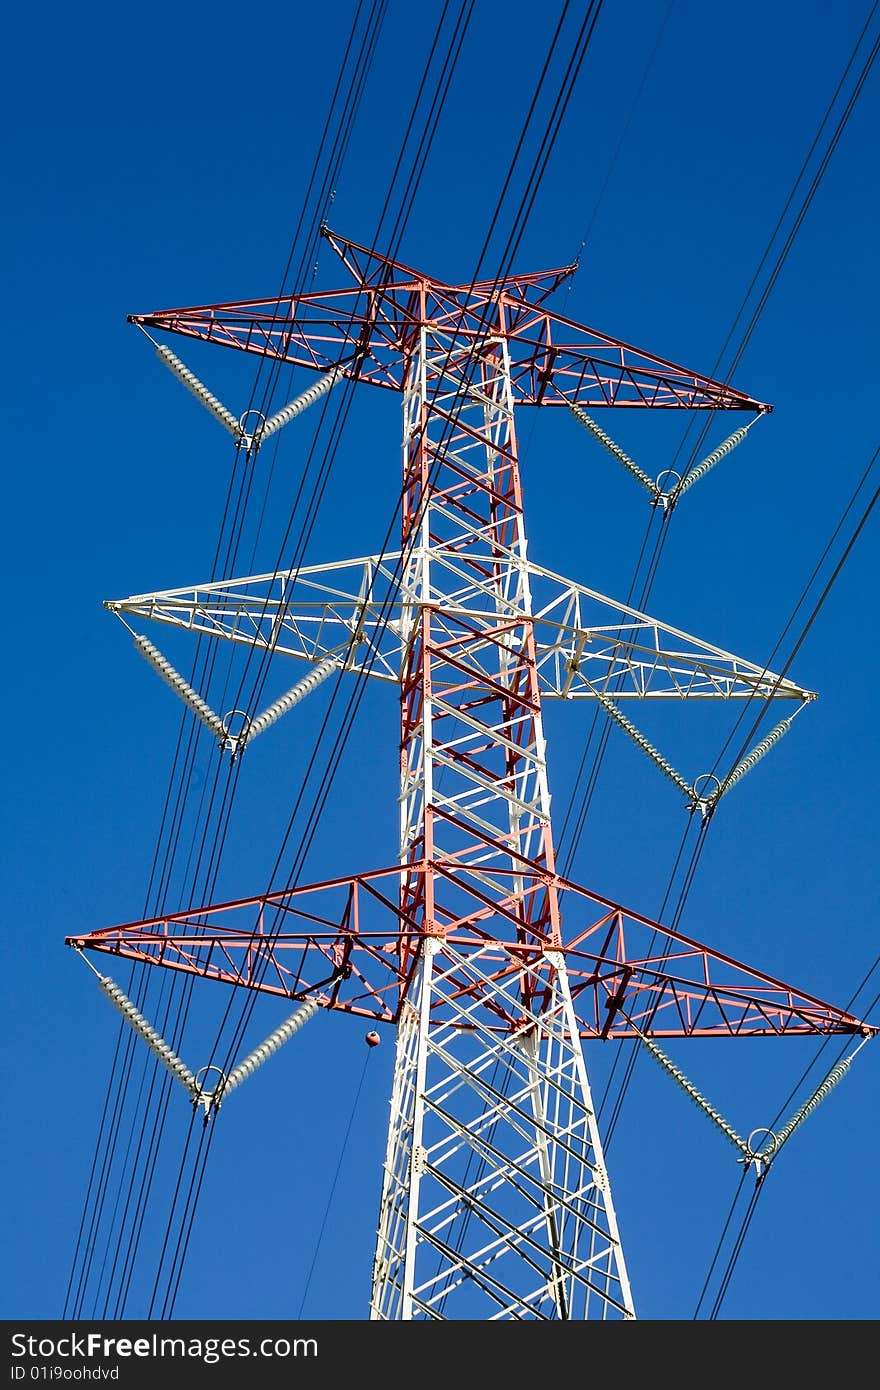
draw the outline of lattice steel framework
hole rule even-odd
[[[527,551],[514,416],[515,404],[765,411],[769,408],[732,389],[549,313],[544,302],[568,270],[454,288],[327,234],[353,281],[353,289],[291,299],[184,309],[136,317],[144,328],[192,336],[403,392],[402,549],[393,555],[136,596],[107,605],[128,619],[144,617],[313,662],[325,660],[398,684],[401,710],[399,859],[380,871],[95,932],[71,944],[393,1023],[398,1038],[370,1307],[372,1318],[564,1319],[633,1317],[635,1313],[583,1056],[583,1038],[775,1035],[866,1031],[857,1019],[560,879],[554,857],[542,698],[689,699],[810,699],[809,691],[532,564]],[[569,932],[562,933],[560,901],[565,893]]]

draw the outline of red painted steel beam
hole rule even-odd
[[[530,975],[532,1007],[540,1013],[553,981],[553,963],[544,952],[561,949],[584,1039],[631,1038],[641,1034],[656,1038],[875,1034],[879,1029],[840,1009],[553,874],[544,873],[542,887],[573,895],[564,915],[571,923],[589,906],[590,919],[565,946],[554,948],[547,924],[530,921],[510,869],[510,894],[493,900],[460,864],[421,862],[167,915],[65,938],[76,949],[129,959],[289,999],[313,998],[329,1009],[390,1023],[398,1019],[421,943],[430,932],[417,921],[420,883],[431,877],[439,903],[430,933],[468,960],[479,950],[485,980],[476,982],[463,967],[459,993],[483,1002],[491,1012],[489,1026],[505,1032],[522,1025],[516,995],[519,978]],[[414,911],[401,910],[397,896],[401,879],[410,882]],[[495,933],[509,909],[514,940],[500,940]],[[457,906],[448,912],[449,890],[453,890]]]
[[[516,405],[649,408],[741,410],[764,413],[773,408],[722,383],[545,309],[544,301],[572,271],[572,267],[455,287],[329,233],[328,238],[356,284],[351,288],[277,298],[244,300],[162,310],[129,316],[129,321],[146,329],[172,333],[324,372],[345,363],[358,381],[401,392],[415,332],[422,323],[476,345],[484,336],[489,322],[508,339],[511,357],[511,380]],[[498,330],[499,313],[506,328]]]

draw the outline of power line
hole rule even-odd
[[[312,1278],[322,1243],[327,1222],[335,1194],[363,1087],[370,1055],[367,1051],[339,1152],[337,1162],[308,1270],[297,1315],[298,1320],[302,1317]]]
[[[785,669],[790,665],[810,630],[850,555],[880,496],[880,486],[877,487],[866,506],[843,552],[801,631]],[[753,1216],[759,1190],[769,1168],[759,1178],[754,1195],[744,1219],[714,1302],[710,1318],[717,1317],[731,1279]],[[828,1044],[827,1038],[821,1046],[817,1055],[806,1069],[771,1124],[771,1129]],[[724,1227],[697,1305],[697,1313],[701,1304],[730,1221],[730,1214]],[[880,444],[873,453],[869,466],[857,487],[855,497],[880,455]],[[880,962],[879,955],[846,1007],[851,1008],[855,998]],[[843,516],[848,513],[852,505],[852,498]],[[838,523],[834,536],[839,532],[841,523]],[[815,570],[807,587],[811,586]],[[827,546],[822,559],[829,550]]]
[[[569,61],[564,82],[555,102],[550,122],[544,136],[514,223],[514,229],[509,236],[505,254],[514,255],[524,229],[525,221],[537,194],[537,189],[546,167],[565,110],[598,16],[600,4],[596,4],[588,12],[581,27],[572,57]],[[347,713],[351,712],[345,735],[338,736],[331,757],[332,761],[324,778],[316,813],[310,816],[305,839],[300,841],[300,848],[296,860],[301,863],[311,843],[321,812],[340,761],[345,741],[351,726],[351,720],[359,702],[364,685],[362,681],[350,700]],[[255,996],[254,990],[243,1012],[243,1018],[237,1030],[238,1034],[253,1008]],[[495,280],[498,284],[506,272],[503,266]],[[296,869],[288,876],[288,887],[294,881]],[[487,245],[497,215],[497,211],[484,245]],[[543,82],[547,71],[547,63],[540,79],[538,90]],[[271,928],[267,939],[271,940],[274,932],[278,929],[277,925]],[[338,682],[331,698],[331,707],[338,688]],[[293,816],[296,812],[296,807],[288,826],[288,835],[293,822]],[[326,729],[329,710],[321,730]],[[382,549],[387,548],[390,530]],[[308,771],[302,784],[305,788],[308,778]],[[517,159],[522,140],[513,158]],[[264,956],[262,964],[263,971],[267,968]],[[554,45],[559,34],[560,26],[558,25]],[[534,108],[534,100],[527,121],[531,119],[531,112]],[[283,854],[283,844],[277,859]],[[280,918],[280,914],[276,914],[276,923]],[[568,7],[566,3],[563,18]]]
[[[180,1281],[181,1274],[187,1246],[195,1212],[195,1206],[193,1201],[192,1207],[184,1207],[184,1218],[186,1225],[182,1224],[178,1233],[177,1240],[174,1250],[168,1287],[166,1290],[165,1301],[163,1304],[163,1309],[168,1306],[173,1307]],[[225,837],[225,832],[223,837],[217,837],[210,851],[209,857],[209,861],[213,861],[215,867],[212,872],[209,872],[209,876],[216,879],[216,874],[219,868],[219,858],[222,853],[223,840]],[[205,1163],[207,1160],[207,1152],[203,1161],[198,1171],[198,1181],[194,1186],[191,1182],[190,1189],[190,1193],[194,1195],[194,1200],[197,1200],[205,1169]],[[195,882],[201,872],[202,862],[202,857],[205,850],[206,842],[203,838],[202,844],[197,855],[193,872],[193,882]],[[243,526],[243,516],[248,504],[248,499],[250,494],[248,489],[242,500],[242,494],[238,494],[242,509],[241,512]],[[533,192],[531,200],[527,205],[521,203],[521,209],[526,206],[525,216],[527,217],[532,208],[537,191],[537,187]],[[326,802],[326,797],[329,792],[329,785],[326,781],[322,783],[322,791],[326,784],[326,789],[323,793],[323,798],[320,803],[318,815]],[[314,833],[314,828],[317,824],[317,818],[312,825],[311,831],[309,835],[305,850],[302,857],[308,852],[308,848],[311,843],[311,838]],[[185,872],[185,876],[189,878],[191,861],[194,850],[192,845],[190,848],[190,857],[187,861]],[[543,166],[540,166],[541,154],[544,146],[542,142],[542,148],[539,153],[535,168],[541,167],[541,173],[546,166],[546,158]],[[656,573],[656,562],[654,562],[649,578],[653,582],[653,573]],[[233,524],[238,526],[238,519],[239,513],[237,509]],[[333,773],[338,766],[338,758],[333,764]],[[552,126],[552,116],[551,122],[548,126],[548,130],[545,134],[545,139]],[[565,106],[563,104],[562,113],[559,118],[560,122],[564,113]],[[344,738],[343,742],[340,746],[340,757],[344,744]],[[161,1262],[160,1264],[160,1270],[157,1274],[157,1282],[161,1271]],[[363,682],[360,683],[359,690],[363,689]],[[300,850],[297,850],[297,859],[299,859]],[[171,1228],[170,1225],[171,1217],[169,1217],[169,1232]],[[173,1290],[170,1282],[173,1278]],[[550,149],[552,149],[552,139],[550,142]],[[575,78],[577,74],[577,68],[575,68]],[[556,127],[556,133],[558,133],[558,124]],[[320,501],[320,492],[318,495],[318,501]],[[558,108],[554,107],[554,114]],[[547,158],[549,158],[549,149],[547,153]],[[304,843],[301,840],[300,847]],[[571,71],[571,64],[568,70]],[[657,561],[659,561],[659,556],[657,556]],[[172,1206],[172,1216],[174,1209]],[[228,824],[228,815],[226,824]],[[205,794],[203,791],[203,799]],[[555,140],[555,133],[553,137]]]
[[[794,225],[777,257],[769,280],[762,292],[745,334],[739,345],[731,368],[725,380],[728,385],[765,306],[770,293],[790,251],[797,231],[801,225],[828,165],[829,160],[852,113],[855,101],[874,62],[880,40],[879,36],[863,65],[855,86],[821,160],[820,165],[799,207]],[[781,216],[777,221],[755,274],[748,289],[713,370],[713,375],[718,369],[721,360],[771,250],[778,233],[830,117],[880,0],[875,0],[865,24],[859,34],[843,72],[824,114],[816,135],[795,180]],[[580,840],[589,807],[596,787],[610,732],[610,725],[606,724],[592,768],[586,794],[578,818],[575,841],[569,852],[569,859]],[[672,512],[665,510],[660,531],[657,537],[638,607],[644,608],[653,585],[668,532],[667,522]],[[704,844],[706,828],[705,822],[701,827],[675,911],[672,926],[676,926],[681,917],[686,899]],[[638,1054],[638,1047],[634,1043],[626,1068],[621,1092],[615,1105],[609,1138],[619,1114],[625,1092],[631,1081]],[[659,915],[663,915],[691,826],[691,816],[677,854]],[[564,830],[567,825],[598,714],[596,711],[566,813]],[[653,522],[653,515],[643,541],[630,591],[631,597]],[[765,701],[761,712],[734,765],[738,762],[749,746],[769,701]],[[716,763],[715,768],[749,707],[746,703]],[[694,448],[688,468],[692,467],[699,454],[709,421]],[[607,1097],[618,1059],[616,1058],[606,1089],[603,1104]],[[774,655],[796,614],[797,608],[774,651]],[[797,648],[782,673],[783,678],[794,658]],[[836,536],[850,507],[833,535]]]
[[[458,46],[458,50],[460,51],[461,40],[463,37],[463,32],[459,35]],[[406,141],[408,138],[408,132],[404,142],[402,149],[405,149]],[[465,13],[469,16],[471,5]],[[427,156],[427,149],[425,149],[424,158],[428,157]],[[424,148],[424,142],[422,142],[422,147],[421,145],[419,149]],[[430,140],[427,147],[429,150],[430,144]],[[448,79],[446,85],[448,90]],[[420,94],[422,89],[420,88]],[[436,123],[434,127],[436,129]],[[439,115],[439,111],[437,114]],[[451,72],[450,74],[451,78]],[[415,110],[414,113],[415,116]],[[445,9],[444,12],[445,14]],[[413,118],[414,120],[414,115]],[[422,166],[423,168],[423,163]],[[185,1254],[185,1249],[184,1252]]]
[[[329,108],[324,130],[313,169],[313,175],[304,201],[297,232],[302,225],[314,179],[315,172],[319,166],[323,147],[331,122],[351,50],[360,20],[362,7],[359,3]],[[190,725],[187,752],[183,767],[183,777],[179,784],[176,808],[172,825],[172,837],[167,843],[163,876],[167,879],[171,861],[168,854],[173,854],[173,844],[179,839],[181,824],[181,811],[183,790],[191,779],[197,734]],[[108,1083],[107,1102],[113,1089],[115,1076],[120,1076],[117,1086],[117,1099],[113,1109],[111,1131],[118,1122],[120,1114],[120,1102],[124,1103],[124,1099],[132,1054],[130,1045],[134,1040],[130,1034],[126,1040],[121,1070],[118,1064],[121,1033],[117,1043]],[[151,877],[151,886],[155,876],[162,833],[165,827],[170,805],[171,789],[177,768],[186,722],[184,718],[181,723],[177,749],[172,766],[171,779],[160,826],[160,836],[157,845]],[[108,1104],[106,1101],[84,1206],[83,1226],[86,1219],[86,1213],[94,1194],[94,1178],[98,1163],[98,1155],[102,1146],[111,1143],[106,1137],[107,1129],[105,1121],[108,1111]],[[67,1300],[65,1304],[65,1314],[69,1305],[77,1262],[82,1252],[82,1226],[74,1254]],[[231,490],[239,457],[239,450],[237,449],[221,525],[221,537],[228,517],[232,494]],[[84,1261],[80,1272],[79,1287],[84,1292],[91,1262],[89,1258]],[[94,1219],[96,1214],[100,1217],[100,1206],[94,1202],[89,1248],[93,1247],[95,1238]],[[115,1148],[115,1138],[110,1148],[105,1147],[105,1159],[102,1165],[102,1172],[106,1170],[108,1154],[111,1158]],[[365,53],[363,42],[356,69],[363,70]],[[292,247],[284,274],[281,293],[288,274],[293,254]],[[216,572],[216,566],[220,554],[221,540],[218,541],[212,573]],[[384,14],[384,3],[379,7],[373,4],[373,16]],[[151,972],[141,972],[144,990]],[[367,67],[372,60],[372,48],[375,40],[366,55]],[[194,658],[194,672],[199,661],[200,643]],[[377,25],[371,16],[374,37]],[[101,1183],[101,1205],[103,1201],[104,1183]],[[135,978],[134,967],[131,973],[132,983]],[[212,666],[215,656],[213,652],[210,659]],[[219,772],[215,772],[215,785]],[[149,912],[149,903],[145,907]]]

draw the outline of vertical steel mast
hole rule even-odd
[[[402,583],[404,661],[401,677],[401,845],[403,910],[424,922],[425,942],[398,1037],[372,1299],[372,1317],[570,1318],[631,1316],[633,1307],[568,984],[561,941],[546,759],[504,309],[498,303],[482,334],[462,341],[451,328],[420,326],[406,366],[404,404],[402,553],[408,557]],[[485,928],[493,938],[541,948],[554,965],[551,990],[526,969],[504,990],[503,1013],[518,1015],[514,1028],[500,1036],[486,1025],[492,994],[472,997],[484,974],[480,947],[465,954],[442,949],[447,932],[471,906],[458,886],[463,875],[486,902]]]
[[[294,1000],[299,1009],[208,1092],[107,975],[102,988],[206,1115],[321,1006],[394,1025],[396,1049],[370,1305],[372,1319],[624,1319],[636,1316],[584,1061],[583,1039],[872,1033],[857,1019],[560,878],[555,862],[542,705],[544,697],[598,701],[704,812],[708,802],[663,759],[619,708],[620,701],[706,699],[806,702],[813,696],[793,683],[536,565],[528,555],[514,417],[517,405],[568,407],[649,488],[654,504],[674,505],[584,412],[605,407],[764,412],[769,408],[731,388],[547,311],[545,300],[572,268],[453,287],[328,233],[354,287],[321,294],[203,306],[135,316],[140,327],[213,342],[322,373],[313,387],[249,431],[167,347],[157,347],[165,363],[249,452],[329,390],[356,381],[403,394],[402,549],[394,554],[133,596],[106,605],[127,623],[144,618],[311,664],[296,686],[233,732],[146,637],[135,644],[226,750],[239,757],[250,742],[333,673],[358,672],[398,686],[401,712],[398,859],[382,869],[94,931],[68,944]],[[739,779],[788,725],[784,720],[728,776]],[[746,434],[741,428],[699,466],[705,472]],[[749,1162],[749,1145],[725,1129]]]

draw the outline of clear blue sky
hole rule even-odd
[[[160,366],[125,314],[159,307],[272,295],[279,285],[355,7],[267,4],[16,9],[7,19],[5,203],[6,560],[5,965],[2,980],[7,1062],[3,1188],[8,1250],[0,1316],[61,1315],[119,1020],[63,937],[142,916],[181,711],[101,601],[208,578],[233,461],[232,441]],[[516,260],[524,270],[568,263],[590,233],[562,312],[700,371],[710,371],[869,9],[865,3],[781,3],[606,0]],[[876,157],[880,74],[870,76],[733,381],[776,409],[677,509],[648,606],[657,616],[757,662],[768,657],[877,442]],[[843,1007],[877,958],[876,517],[870,520],[790,672],[821,697],[715,815],[681,921],[682,931]],[[326,1207],[365,1057],[361,1024],[323,1015],[228,1102],[218,1121],[174,1314],[179,1317],[365,1317],[393,1051],[391,1033],[370,1057],[331,1207]],[[781,1154],[767,1181],[721,1311],[725,1319],[867,1319],[878,1315],[877,1042]],[[649,1059],[641,1059],[608,1150],[609,1170],[638,1311],[647,1319],[691,1319],[740,1177],[735,1153]],[[399,253],[449,281],[471,277],[560,6],[479,2]],[[638,487],[561,411],[519,420],[532,558],[610,595],[626,597],[650,510]],[[651,917],[659,912],[686,820],[680,797],[622,736],[614,735],[570,875]],[[440,5],[390,3],[330,214],[331,225],[361,241],[372,239]],[[307,880],[390,863],[396,853],[396,711],[392,692],[368,690],[304,871]],[[398,492],[399,402],[363,391],[351,410],[307,553],[311,564],[378,551]],[[249,751],[213,896],[238,898],[264,889],[325,705],[320,694]],[[741,1133],[770,1122],[817,1048],[784,1040],[673,1044],[673,1057]],[[144,1232],[126,1315],[145,1316],[189,1115],[175,1094],[144,1208]],[[704,770],[729,728],[727,713],[674,708],[646,724],[688,776]],[[254,568],[269,568],[314,431],[310,416],[282,436]],[[587,728],[587,712],[566,706],[546,712],[554,806],[564,813]],[[602,421],[651,473],[667,466],[684,422],[615,416]],[[179,350],[239,409],[254,377],[248,359]],[[181,1051],[195,1065],[226,1001],[210,987],[195,997]],[[125,1206],[119,1156],[132,1134],[130,1109],[107,1189],[107,1212]],[[611,1045],[586,1050],[598,1099],[613,1058]],[[193,815],[215,769],[207,740],[196,767]],[[285,1013],[266,999],[254,1017],[254,1041]],[[337,270],[323,250],[314,283],[330,288]],[[864,1010],[880,986],[876,973],[854,1007]],[[183,852],[166,905],[187,875]],[[267,692],[291,683],[280,668]]]

